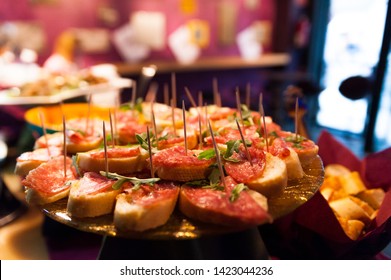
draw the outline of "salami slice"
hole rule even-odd
[[[63,156],[59,156],[51,159],[30,172],[22,182],[23,186],[33,189],[43,195],[48,197],[57,194],[66,190],[70,188],[70,182],[76,178],[74,171],[71,167],[72,160],[67,156],[66,161],[67,169],[65,178],[64,176],[64,160]]]
[[[196,188],[188,186],[183,186],[181,189],[179,201],[179,208],[186,216],[200,221],[228,226],[246,227],[259,225],[267,222],[271,222],[271,217],[264,208],[261,207],[250,195],[247,191],[240,192],[238,197],[233,202],[231,198],[233,190],[237,184],[231,177],[226,177],[226,188],[222,191],[214,189],[204,188]]]

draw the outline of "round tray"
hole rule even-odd
[[[67,210],[67,199],[63,199],[58,201],[44,206],[43,211],[47,216],[59,222],[82,231],[90,232],[107,236],[140,239],[193,239],[208,236],[236,232],[240,231],[245,229],[204,223],[187,218],[176,209],[166,224],[157,228],[141,232],[127,231],[121,231],[116,228],[113,223],[113,214],[92,218],[74,218],[68,215]],[[310,199],[316,193],[323,182],[324,174],[323,163],[318,155],[315,159],[303,168],[306,175],[302,178],[298,180],[290,180],[287,187],[281,195],[268,199],[269,208],[269,212],[275,220],[290,213]]]

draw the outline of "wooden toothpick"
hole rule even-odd
[[[86,124],[85,131],[86,135],[89,135],[89,129],[90,123],[89,125],[90,119],[91,109],[92,95],[90,94],[89,93],[88,98],[87,113],[86,120]]]
[[[183,88],[185,89],[185,92],[191,104],[194,108],[197,108],[197,105],[190,91],[187,87]]]
[[[150,136],[149,128],[147,125],[147,139],[149,155],[150,162],[151,178],[154,178],[154,171],[152,157],[152,150]]]
[[[158,145],[158,137],[157,132],[156,121],[154,111],[154,103],[152,100],[151,105],[151,116],[153,132],[154,136],[156,140],[156,145]]]
[[[40,111],[39,114],[40,121],[43,133],[43,134],[45,141],[46,146],[49,157],[50,157],[51,154],[50,151],[48,140],[47,131],[45,125],[44,117],[42,111]]]
[[[224,172],[220,156],[220,152],[218,148],[216,143],[211,125],[209,119],[208,121],[208,125],[211,136],[212,137],[212,141],[214,148],[216,156],[216,160],[218,165],[220,175],[220,179],[223,184],[223,185],[226,190],[226,186]]]
[[[110,126],[111,134],[112,148],[116,147],[115,146],[115,142],[114,129],[112,118],[111,110],[109,108],[109,114]]]
[[[265,114],[263,106],[263,95],[264,94],[260,93],[259,100],[259,112],[260,116],[259,125],[261,128],[261,118],[262,120],[263,128],[263,132],[266,145],[266,151],[269,152],[268,137],[267,127],[266,125]]]
[[[175,110],[174,101],[172,98],[170,103],[171,103],[172,119],[172,123],[174,136],[178,135],[176,133],[175,113]]]
[[[169,87],[167,83],[165,83],[163,88],[164,100],[164,104],[167,104],[165,105],[170,106],[169,95]]]
[[[236,88],[236,93],[235,91],[236,96],[237,110],[239,114],[241,123],[243,128],[244,128],[244,123],[242,114],[241,103],[240,99],[239,90],[240,89]]]
[[[186,120],[186,116],[184,100],[182,100],[182,109],[183,121],[184,137],[185,151],[185,155],[187,155],[188,144],[187,141],[187,135]]]
[[[214,104],[219,107],[223,106],[222,105],[221,98],[218,88],[218,83],[217,78],[213,78],[212,84],[213,82],[212,88],[213,86],[213,92]]]
[[[199,108],[197,105],[188,88],[186,87],[185,86],[185,91],[188,98],[192,105],[197,111],[198,117],[199,135],[199,145],[201,149],[202,147],[202,129],[201,116],[200,107],[202,106],[201,104]],[[202,102],[202,93],[200,92],[198,96],[199,103],[200,102]]]
[[[202,149],[203,145],[202,128],[202,113],[201,113],[203,98],[201,90],[198,95],[198,102],[199,106],[197,108],[198,117],[199,135],[199,148]]]
[[[63,158],[64,172],[64,178],[66,178],[67,168],[67,153],[66,136],[66,127],[65,116],[63,115],[62,114],[63,131],[63,148],[64,154]]]
[[[135,116],[135,107],[136,103],[137,87],[137,82],[135,81],[133,81],[132,91],[130,103],[132,117],[134,118]]]
[[[177,101],[176,84],[176,77],[175,73],[172,73],[171,76],[171,91],[172,95],[171,96],[172,100],[171,105],[172,106],[175,108],[177,107]]]
[[[106,178],[108,175],[109,170],[108,166],[108,162],[107,147],[106,132],[105,123],[103,120],[102,124],[103,122],[103,133],[104,149],[104,154],[105,168]]]
[[[241,137],[241,139],[245,149],[247,159],[250,163],[251,167],[253,165],[252,162],[251,156],[248,150],[245,140],[244,136],[241,129],[238,121],[236,117],[235,120]]]
[[[152,101],[156,100],[156,96],[158,88],[158,84],[156,83],[152,83],[149,88],[145,98],[146,103],[147,102],[154,102]]]
[[[298,119],[299,121],[298,114],[298,97],[296,97],[295,108],[295,139],[297,142],[298,138]]]
[[[247,83],[246,86],[246,101],[245,103],[248,109],[250,110],[250,106],[251,92],[251,87],[250,83]]]

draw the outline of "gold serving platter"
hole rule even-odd
[[[113,215],[108,215],[92,218],[72,218],[67,212],[67,198],[47,205],[45,205],[42,209],[47,216],[61,223],[79,230],[113,237],[117,237],[139,239],[161,239],[165,240],[174,239],[182,240],[199,238],[205,236],[210,236],[241,231],[244,228],[228,227],[204,223],[187,218],[176,209],[166,224],[157,228],[141,232],[127,231],[121,231],[115,228],[113,221]],[[290,213],[310,199],[318,190],[322,183],[324,178],[324,170],[322,161],[318,155],[313,161],[303,168],[306,175],[302,178],[298,180],[290,180],[287,187],[281,195],[269,199],[269,212],[275,220]]]

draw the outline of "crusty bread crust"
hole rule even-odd
[[[67,143],[67,152],[70,154],[75,154],[81,152],[86,152],[97,148],[102,144],[102,140],[101,138],[97,138],[93,141],[91,141],[79,143]]]
[[[79,181],[75,181],[72,185],[70,190],[67,207],[67,211],[71,216],[76,217],[82,218],[89,217],[95,217],[103,215],[113,213],[116,197],[121,191],[121,189],[117,190],[112,189],[101,193],[91,195],[87,194],[80,194],[78,191],[79,185]]]
[[[288,180],[297,179],[298,179],[302,178],[305,174],[302,167],[300,160],[296,152],[291,148],[289,148],[290,153],[289,156],[282,158],[286,165],[287,171]]]
[[[43,161],[35,160],[32,160],[28,161],[17,161],[15,167],[14,173],[19,176],[23,177],[27,176],[30,171],[36,168],[43,163]]]
[[[288,181],[287,168],[285,162],[279,158],[274,156],[269,153],[266,153],[266,164],[265,169],[261,177],[245,183],[249,188],[258,192],[266,196],[266,197],[270,197],[279,194],[284,190],[287,185]]]
[[[121,194],[117,196],[117,200],[114,212],[114,225],[119,229],[125,231],[142,231],[158,227],[166,223],[174,210],[178,196],[179,188],[176,195],[163,200],[159,200],[158,202],[146,205],[132,203],[132,197],[128,194]]]
[[[55,202],[68,196],[69,194],[69,189],[63,191],[55,195],[51,196],[46,196],[45,194],[41,193],[36,190],[27,187],[26,192],[26,200],[29,205],[43,205]]]
[[[208,165],[202,166],[186,166],[182,165],[184,166],[173,166],[175,167],[169,166],[171,167],[160,166],[155,169],[155,171],[158,177],[165,180],[170,180],[175,181],[186,182],[196,180],[205,179],[207,175],[206,174],[208,169]]]
[[[315,145],[310,149],[311,148],[307,148],[304,150],[298,150],[298,152],[297,153],[300,161],[303,166],[310,164],[318,154],[319,148],[317,145]]]
[[[130,174],[142,171],[146,169],[146,158],[148,158],[148,153],[141,149],[141,154],[137,156],[132,157],[116,158],[108,158],[108,168],[109,172],[113,172],[121,175]],[[77,162],[78,166],[81,170],[99,173],[101,171],[105,170],[105,158],[91,158],[87,152],[85,153],[77,153]]]

